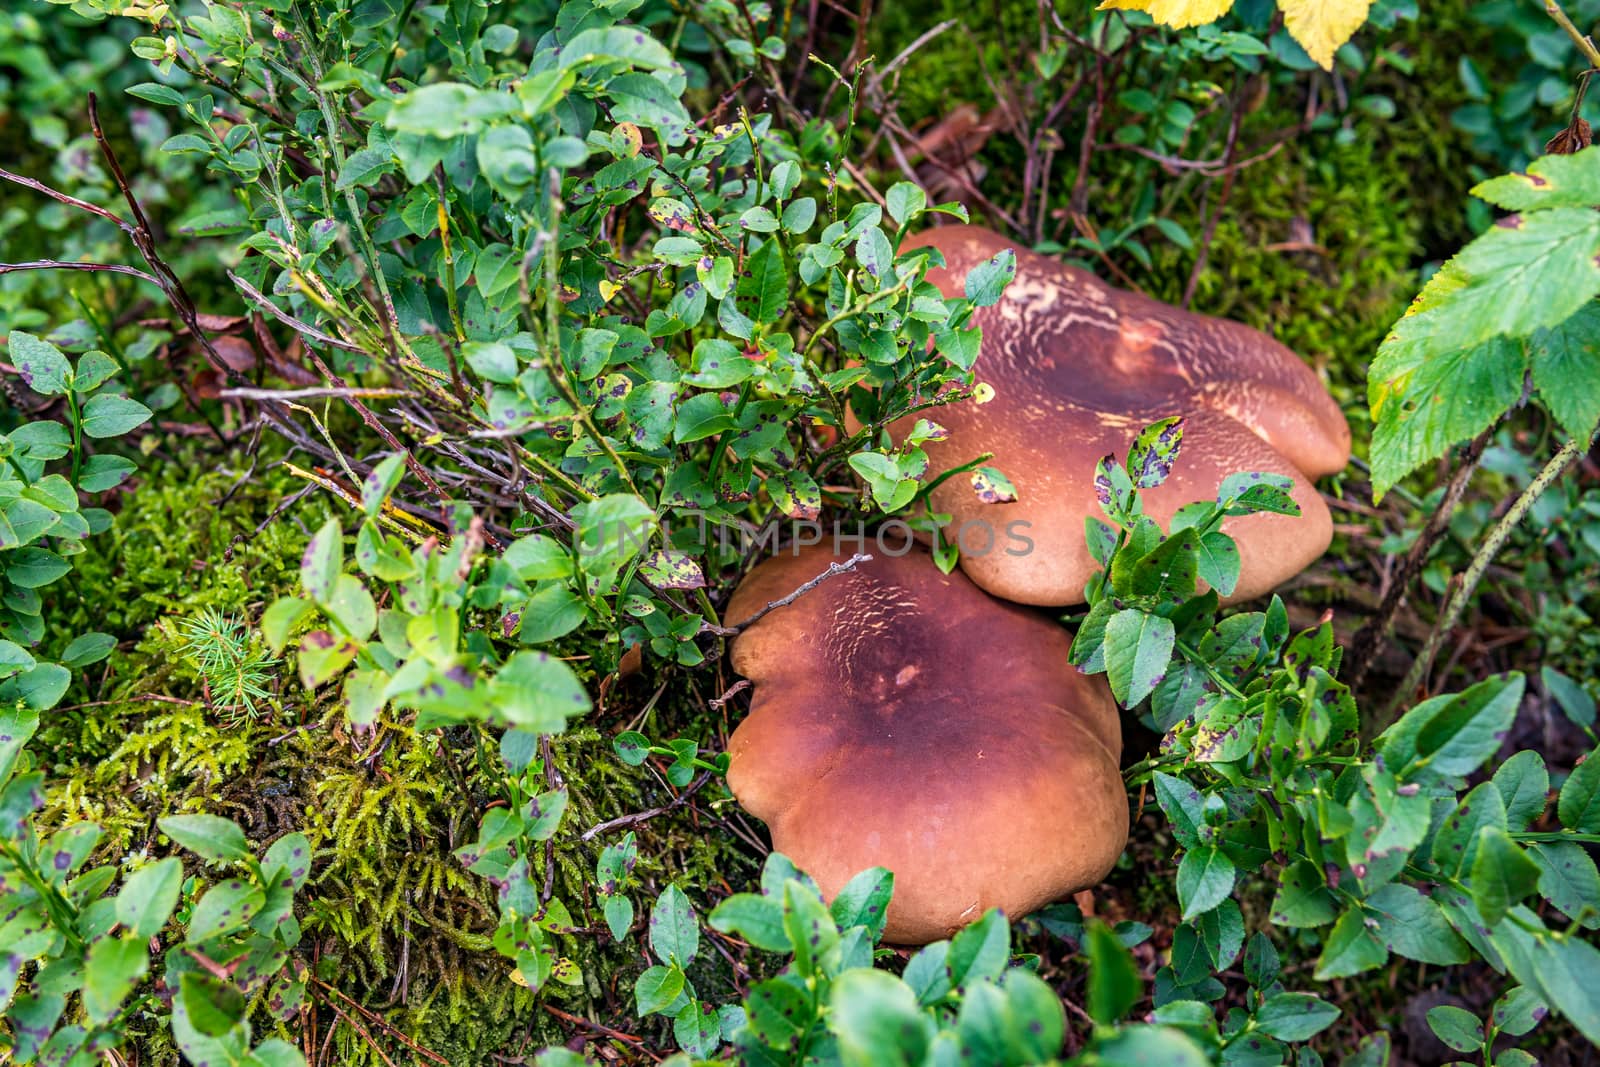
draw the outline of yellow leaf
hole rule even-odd
[[[1157,23],[1180,29],[1214,22],[1231,9],[1234,0],[1106,0],[1099,5],[1099,9],[1141,10],[1147,12]]]
[[[1365,21],[1373,0],[1279,0],[1279,8],[1284,14],[1285,26],[1290,34],[1306,51],[1311,58],[1326,70],[1332,70],[1334,52],[1349,40]]]
[[[622,286],[612,282],[603,280],[599,284],[599,290],[602,296],[603,302],[608,302],[621,290]]]

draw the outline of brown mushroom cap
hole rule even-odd
[[[1095,462],[1107,454],[1123,455],[1139,428],[1168,416],[1185,416],[1183,450],[1168,482],[1143,494],[1146,512],[1165,526],[1183,503],[1212,498],[1221,479],[1237,471],[1260,471],[1291,476],[1301,517],[1260,514],[1230,519],[1222,528],[1239,542],[1242,575],[1230,601],[1257,597],[1303,569],[1325,551],[1332,536],[1331,516],[1311,480],[1343,469],[1351,450],[1349,425],[1316,376],[1294,353],[1262,333],[1234,322],[1199,315],[1106,285],[1093,275],[1018,247],[1016,276],[999,303],[974,313],[984,335],[976,376],[996,390],[992,401],[949,405],[927,415],[950,431],[947,440],[925,444],[932,471],[959,465],[986,451],[1018,491],[1015,503],[983,503],[965,477],[950,478],[931,494],[936,510],[953,514],[952,540],[965,522],[981,524],[963,540],[981,549],[988,529],[996,533],[992,551],[962,553],[962,567],[984,590],[1029,605],[1063,605],[1082,602],[1085,582],[1097,568],[1084,543],[1084,517],[1102,517],[1092,485]],[[916,236],[904,247],[933,246],[941,250],[947,266],[929,271],[929,279],[948,296],[962,295],[968,270],[1017,245],[997,233],[975,226],[948,226]],[[1005,528],[1015,521],[1027,522],[1032,551],[1008,555]]]
[[[990,598],[959,572],[945,576],[919,547],[897,558],[883,552],[762,618],[733,641],[732,666],[755,684],[750,714],[731,736],[728,782],[743,806],[769,825],[774,846],[815,878],[829,898],[860,870],[882,865],[896,874],[885,939],[897,943],[923,943],[946,936],[996,905],[1016,917],[1101,880],[1124,848],[1128,805],[1118,766],[1121,744],[1119,716],[1102,676],[1083,676],[1068,664],[1069,634],[1039,613]],[[728,607],[728,618],[745,618],[824,571],[835,558],[826,548],[814,547],[766,560],[740,585]]]

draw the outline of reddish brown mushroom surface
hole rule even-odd
[[[734,639],[731,662],[754,686],[750,714],[731,736],[728,781],[739,802],[769,825],[774,846],[815,878],[830,899],[856,872],[881,865],[896,874],[885,937],[893,943],[922,943],[946,936],[994,906],[1015,918],[1104,878],[1124,847],[1129,813],[1118,763],[1121,744],[1119,716],[1102,677],[1081,675],[1068,664],[1070,634],[1036,611],[995,600],[958,572],[944,576],[921,548],[900,557],[878,555],[766,615]],[[728,618],[748,617],[826,570],[835,556],[815,547],[765,560],[739,587],[728,607]]]
[[[976,377],[994,388],[993,400],[944,406],[929,415],[950,432],[945,440],[925,445],[933,471],[960,465],[987,451],[1018,491],[1015,502],[984,503],[967,477],[950,478],[931,494],[935,509],[954,516],[948,534],[962,546],[962,568],[976,583],[997,596],[1027,604],[1062,605],[1082,602],[1085,583],[1096,568],[1084,540],[1084,518],[1100,515],[1092,482],[1097,459],[1123,452],[1141,427],[1168,416],[1185,417],[1183,454],[1166,484],[1144,494],[1146,512],[1165,526],[1182,504],[1213,497],[1221,478],[1238,471],[1258,471],[1290,476],[1301,516],[1262,514],[1233,518],[1223,527],[1241,547],[1241,575],[1231,601],[1259,596],[1301,570],[1325,551],[1332,536],[1331,517],[1312,480],[1342,470],[1350,456],[1350,428],[1314,373],[1293,352],[1258,331],[1234,322],[1196,314],[1106,285],[1093,275],[1015,246],[1015,242],[978,226],[950,226],[920,234],[906,245],[938,247],[947,264],[928,276],[948,297],[961,295],[968,270],[1010,249],[1017,249],[1017,274],[999,302],[974,313],[983,333]]]

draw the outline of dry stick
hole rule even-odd
[[[1408,700],[1425,678],[1439,649],[1459,618],[1491,563],[1510,536],[1546,489],[1558,479],[1572,463],[1586,453],[1593,439],[1592,435],[1584,439],[1572,438],[1556,453],[1515,501],[1477,550],[1436,625],[1381,718],[1378,726],[1384,726],[1393,721],[1401,704]]]
[[[372,356],[365,348],[331,336],[295,317],[279,307],[248,282],[229,270],[226,275],[244,294],[251,302],[303,336],[329,346],[362,355]]]
[[[547,1003],[540,1005],[550,1014],[570,1024],[587,1027],[614,1039],[633,1044],[643,1045],[644,1038],[621,1031],[567,1012]]]
[[[227,380],[248,381],[230,366],[216,349],[200,324],[196,307],[179,277],[161,258],[156,248],[154,232],[100,124],[96,95],[91,91],[88,95],[88,111],[92,133],[111,172],[115,183],[128,204],[133,220],[131,226],[124,223],[124,228],[151,269],[168,299],[193,336],[201,345],[213,367]]]
[[[854,570],[861,563],[871,561],[874,557],[869,554],[856,553],[847,561],[831,563],[827,569],[779,600],[772,601],[746,619],[730,627],[703,626],[701,631],[716,633],[722,636],[733,636],[752,625],[774,610],[788,605],[829,579]]]
[[[418,1055],[448,1067],[448,1060],[440,1054],[418,1043],[381,1016],[358,1002],[341,990],[320,979],[313,979],[317,985],[348,1003],[358,1012],[382,1030],[394,1037]]]
[[[280,390],[247,388],[224,389],[217,392],[220,398],[259,400],[294,400],[318,398],[343,398],[350,397],[373,398],[387,398],[408,397],[412,395],[409,391],[395,388],[333,387],[308,387],[295,389]]]
[[[1592,39],[1580,31],[1556,0],[1543,0],[1542,5],[1547,14],[1566,32],[1587,59],[1593,68],[1600,68],[1600,50]]]
[[[0,168],[0,178],[33,190],[65,204],[95,215],[113,223],[125,232],[131,234],[134,227],[119,216],[101,207],[58,191],[32,178],[22,176]]]
[[[1352,689],[1358,689],[1376,659],[1377,651],[1410,585],[1424,565],[1433,547],[1447,533],[1449,521],[1461,499],[1498,421],[1471,442],[1440,503],[1430,516],[1422,532],[1404,558],[1377,610],[1351,639],[1344,680]]]
[[[681,807],[711,779],[715,772],[705,771],[669,803],[645,811],[623,816],[597,824],[580,835],[580,841],[589,841],[600,834],[611,830],[638,824]]]
[[[48,260],[37,260],[18,263],[0,263],[0,275],[16,271],[54,269],[116,273],[128,275],[161,286],[161,281],[152,275],[132,267],[122,265]]]
[[[1216,202],[1208,214],[1198,253],[1183,294],[1182,307],[1189,310],[1201,275],[1207,263],[1210,245],[1213,241],[1217,224],[1230,196],[1238,169],[1233,167],[1244,110],[1241,101],[1236,97],[1233,101],[1233,108],[1223,158],[1224,162],[1223,183]]]

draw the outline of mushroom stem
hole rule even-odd
[[[1454,593],[1448,601],[1440,618],[1377,725],[1381,729],[1394,721],[1401,704],[1409,698],[1423,681],[1447,635],[1451,632],[1490,564],[1513,532],[1546,489],[1558,479],[1573,462],[1587,452],[1594,438],[1592,433],[1585,438],[1572,438],[1557,452],[1517,498],[1478,548]]]

